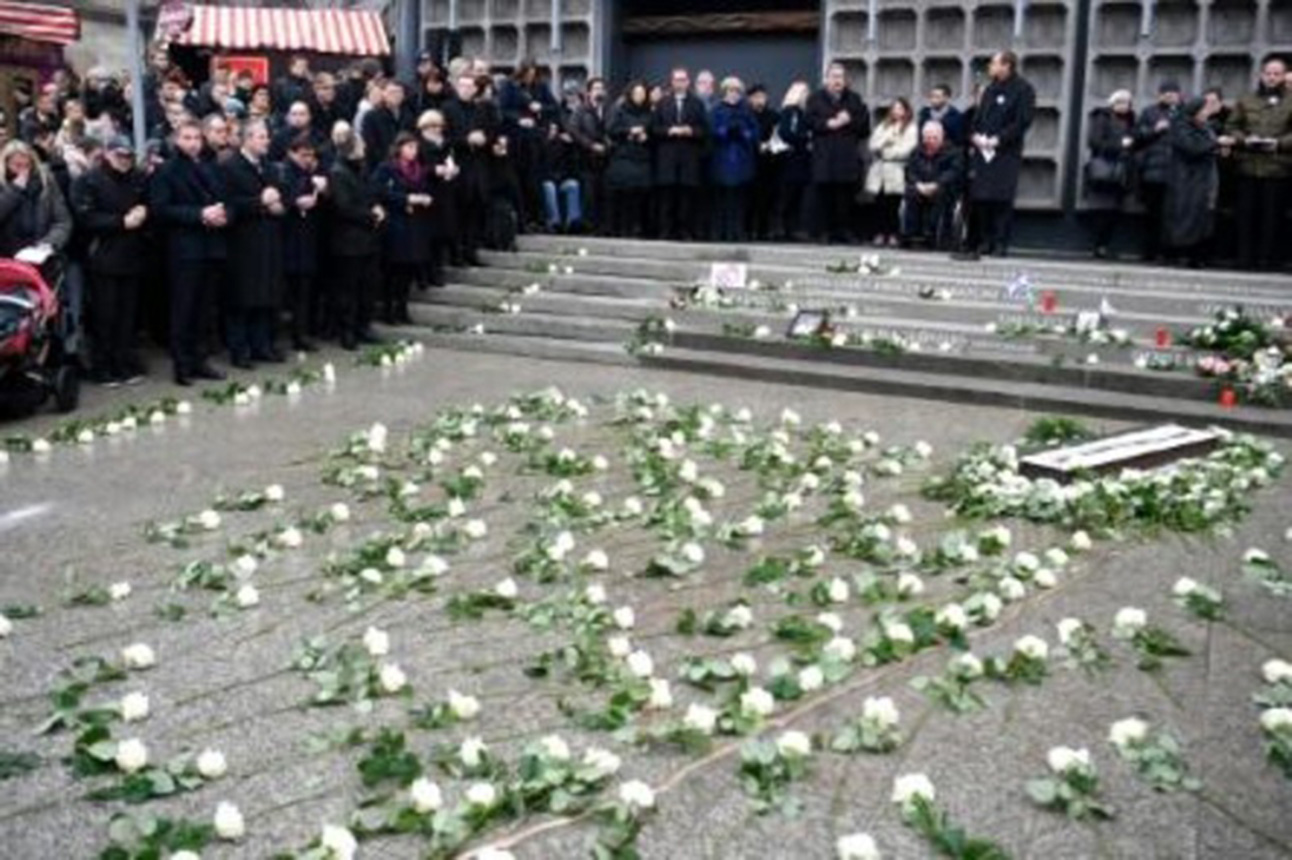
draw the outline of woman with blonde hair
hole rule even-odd
[[[802,228],[802,213],[805,189],[811,181],[811,127],[806,112],[806,106],[811,90],[807,82],[800,79],[791,83],[782,99],[780,116],[775,134],[771,142],[771,150],[776,162],[776,180],[778,184],[777,232],[787,239],[803,239],[806,232]]]
[[[905,190],[905,172],[907,163],[918,142],[911,106],[904,98],[898,98],[891,105],[884,120],[871,133],[868,147],[873,159],[867,173],[865,188],[867,193],[875,197],[874,244],[898,246],[900,233],[899,210]]]
[[[66,247],[72,231],[72,218],[61,191],[49,170],[40,160],[31,146],[20,140],[11,140],[0,151],[0,257],[13,257],[23,249],[45,246],[58,253]]]
[[[717,199],[714,236],[720,241],[743,241],[745,237],[745,220],[749,187],[754,178],[756,154],[760,136],[758,123],[744,95],[744,86],[738,77],[730,76],[722,81],[720,88],[722,99],[712,109],[711,118],[713,149],[711,160],[712,177]]]

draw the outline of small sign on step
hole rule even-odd
[[[1020,471],[1027,477],[1048,477],[1064,482],[1088,472],[1105,473],[1128,468],[1148,469],[1158,467],[1182,458],[1205,454],[1218,444],[1221,435],[1215,431],[1184,427],[1176,424],[1164,424],[1034,454],[1020,459]]]
[[[715,262],[711,264],[709,279],[710,286],[722,289],[745,289],[748,284],[748,265],[744,263]]]

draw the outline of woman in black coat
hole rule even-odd
[[[446,119],[439,110],[428,110],[419,116],[419,158],[430,171],[430,191],[433,201],[430,212],[430,230],[431,238],[430,259],[425,270],[425,281],[429,286],[441,287],[445,285],[443,268],[450,255],[458,226],[457,183],[460,170],[453,157],[452,146],[447,136]]]
[[[608,127],[608,135],[612,143],[605,179],[610,196],[611,232],[617,236],[638,237],[642,235],[650,205],[650,191],[652,184],[652,168],[650,142],[652,111],[648,101],[648,92],[644,82],[637,81],[630,86],[622,102],[614,111]]]
[[[778,215],[776,220],[781,234],[788,239],[805,239],[802,219],[805,191],[812,178],[811,129],[805,107],[810,93],[807,82],[800,80],[792,83],[784,96],[775,138],[779,143],[772,146],[781,150],[773,155],[778,186]]]
[[[56,252],[61,252],[67,245],[72,233],[72,218],[63,195],[49,170],[40,161],[32,148],[22,141],[10,141],[0,153],[0,256],[11,257],[24,248],[46,244]]]
[[[1217,157],[1217,137],[1208,124],[1209,115],[1206,101],[1200,97],[1190,100],[1172,125],[1169,135],[1172,152],[1165,212],[1164,244],[1186,260],[1191,268],[1201,268],[1208,251],[1214,225],[1215,200],[1218,188]]]
[[[372,301],[377,288],[380,228],[387,215],[379,203],[375,185],[368,180],[363,149],[353,130],[348,128],[333,137],[337,156],[328,175],[331,200],[331,249],[335,273],[332,302],[341,344],[346,350],[355,350],[357,342],[376,343],[380,341],[370,330]]]
[[[373,177],[379,201],[387,213],[383,250],[384,278],[384,302],[383,321],[389,324],[410,323],[408,300],[411,289],[430,259],[432,197],[430,193],[430,170],[419,157],[420,144],[415,136],[407,132],[400,132],[391,148],[390,158],[379,165]]]
[[[1109,98],[1109,107],[1098,110],[1092,115],[1087,139],[1091,167],[1087,166],[1085,178],[1086,199],[1091,210],[1095,237],[1094,256],[1105,259],[1109,254],[1108,247],[1120,223],[1130,182],[1135,120],[1130,91],[1120,89]]]

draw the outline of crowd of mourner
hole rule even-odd
[[[18,135],[0,148],[0,257],[43,246],[54,252],[45,268],[65,286],[89,321],[94,378],[111,386],[143,378],[135,337],[144,328],[170,347],[176,383],[223,378],[211,357],[226,352],[236,368],[284,360],[280,349],[311,350],[319,339],[333,339],[349,350],[376,339],[371,323],[406,324],[411,291],[444,285],[444,267],[476,266],[481,248],[511,249],[519,232],[538,232],[738,242],[752,240],[855,242],[940,248],[968,257],[1006,254],[1035,94],[1009,51],[993,56],[986,81],[957,108],[951,88],[936,85],[918,108],[900,97],[875,114],[850,87],[843,66],[831,65],[819,86],[797,80],[778,101],[761,86],[678,68],[662,84],[635,80],[613,95],[603,79],[567,83],[555,94],[533,63],[499,76],[485,62],[459,57],[444,67],[421,57],[415,82],[388,76],[374,59],[334,71],[312,71],[306,57],[292,58],[288,74],[269,85],[222,71],[196,89],[162,51],[153,57],[144,81],[146,146],[131,141],[130,83],[96,68],[81,80],[64,72],[27,97],[15,118]],[[1105,257],[1129,213],[1143,220],[1143,258],[1200,266],[1218,256],[1255,270],[1279,267],[1292,177],[1292,77],[1281,60],[1267,60],[1256,89],[1228,104],[1219,90],[1188,97],[1174,82],[1162,83],[1155,103],[1136,111],[1130,92],[1116,92],[1089,120],[1082,195],[1091,210],[1094,254]],[[1230,215],[1230,230],[1216,234],[1217,211]]]

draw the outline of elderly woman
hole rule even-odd
[[[1165,246],[1192,268],[1200,268],[1204,265],[1212,237],[1218,181],[1217,163],[1218,145],[1217,136],[1209,124],[1211,110],[1204,98],[1192,98],[1184,107],[1181,113],[1173,122],[1169,135],[1172,153],[1162,236]]]
[[[721,86],[722,99],[713,109],[711,120],[713,139],[711,166],[716,198],[714,236],[719,241],[743,241],[745,237],[745,218],[749,188],[755,174],[757,149],[760,139],[759,124],[744,96],[744,84],[733,75],[723,80]]]
[[[1120,222],[1131,181],[1131,156],[1134,146],[1135,115],[1133,111],[1131,93],[1127,90],[1118,90],[1109,97],[1107,107],[1097,109],[1091,116],[1087,137],[1087,144],[1090,156],[1085,168],[1085,195],[1092,214],[1092,225],[1094,229],[1094,257],[1108,258],[1110,244]]]
[[[61,191],[47,167],[41,163],[33,149],[23,141],[11,140],[0,152],[0,257],[13,257],[24,249],[46,247],[56,253],[62,251],[68,243],[72,230],[72,218]]]
[[[905,177],[906,165],[917,144],[917,133],[910,104],[903,98],[898,98],[891,105],[885,118],[871,133],[868,146],[873,160],[867,172],[865,187],[868,194],[874,197],[874,227],[873,238],[876,245],[888,244],[895,247],[899,244],[900,223],[899,218],[900,205],[905,192]]]

